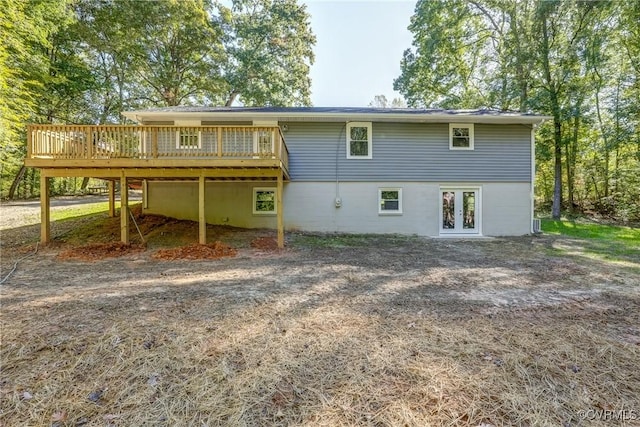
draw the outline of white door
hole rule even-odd
[[[439,217],[441,234],[479,234],[480,230],[479,201],[480,190],[476,188],[447,188],[440,190],[440,213]]]

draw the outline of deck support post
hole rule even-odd
[[[284,222],[283,217],[284,213],[283,202],[283,173],[281,168],[278,173],[276,195],[277,226],[277,243],[279,248],[284,248]]]
[[[127,178],[123,170],[120,179],[120,193],[121,207],[120,211],[121,229],[121,242],[128,245],[130,243],[129,234],[129,222],[128,199],[128,187]]]
[[[113,218],[114,216],[115,218],[115,181],[109,179],[108,184],[108,193],[109,199],[108,216]]]
[[[199,193],[198,202],[198,209],[199,231],[199,243],[205,245],[207,237],[206,235],[207,227],[205,213],[205,199],[206,181],[204,175],[201,175],[199,178],[198,195]]]
[[[41,243],[44,244],[48,243],[50,239],[50,178],[45,175],[43,170],[41,171],[40,182],[41,227]]]
[[[142,181],[142,209],[148,209],[148,180],[144,179]]]

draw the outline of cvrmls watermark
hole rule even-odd
[[[640,420],[640,411],[624,409],[616,410],[594,409],[590,409],[586,410],[582,410],[578,411],[578,417],[584,420],[601,421],[625,421]]]

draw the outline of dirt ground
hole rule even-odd
[[[409,426],[440,425],[501,426],[559,425],[563,426],[640,425],[640,261],[607,262],[581,256],[578,241],[550,236],[467,240],[431,239],[408,236],[361,236],[288,233],[284,251],[266,244],[276,232],[209,227],[208,237],[237,249],[235,256],[204,260],[162,260],[153,255],[168,244],[183,246],[197,239],[197,223],[141,219],[141,228],[148,239],[146,249],[90,262],[61,258],[61,253],[79,245],[70,238],[79,228],[99,228],[91,217],[53,225],[54,243],[21,261],[12,276],[1,286],[0,425],[105,426],[324,425]],[[1,278],[8,273],[16,260],[33,252],[38,226],[17,224],[2,231]],[[14,215],[6,205],[1,215]]]

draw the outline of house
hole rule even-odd
[[[115,215],[114,186],[118,181],[124,190],[132,182],[142,183],[144,212],[200,221],[200,242],[206,242],[206,223],[277,229],[280,246],[284,241],[284,230],[363,233],[395,233],[428,236],[490,236],[523,235],[533,232],[534,135],[536,127],[548,118],[540,115],[482,110],[327,108],[168,107],[122,113],[137,126],[75,126],[37,125],[29,126],[27,166],[41,168],[42,218],[41,240],[48,241],[48,181],[54,176],[87,176],[109,180],[110,212]],[[129,242],[128,215],[121,211],[122,241]],[[127,206],[127,191],[122,191],[122,204]]]

